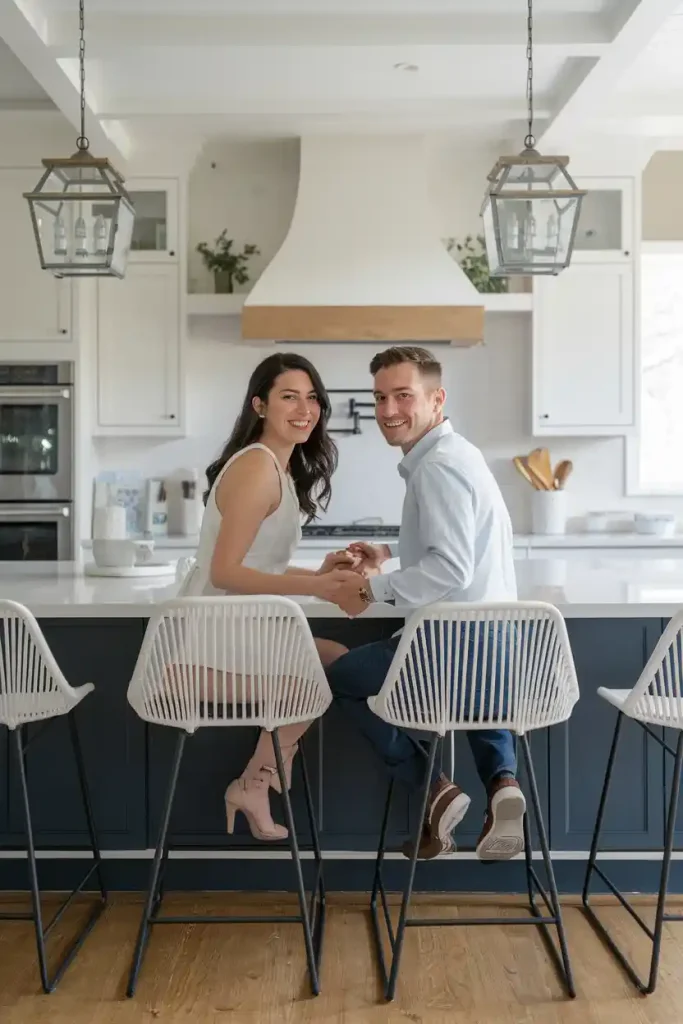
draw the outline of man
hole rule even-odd
[[[429,351],[416,347],[393,347],[375,356],[371,363],[377,423],[388,444],[404,451],[398,470],[407,484],[398,545],[401,568],[391,573],[370,575],[395,553],[389,545],[351,544],[350,551],[363,559],[360,567],[370,574],[366,587],[348,582],[338,602],[349,615],[358,615],[371,601],[392,602],[407,611],[441,601],[476,602],[516,601],[512,527],[503,497],[480,451],[455,432],[443,412],[446,395],[441,382],[441,366]],[[407,734],[378,718],[367,705],[367,697],[379,692],[400,640],[397,636],[350,650],[329,669],[329,682],[340,708],[351,716],[395,777],[416,788],[424,785],[427,762],[423,746]],[[467,734],[477,769],[489,796],[485,824],[476,846],[481,860],[506,860],[523,849],[524,796],[515,778],[516,762],[513,736],[505,730],[471,731]],[[471,800],[457,785],[435,770],[418,855],[425,860],[454,849],[451,833],[466,813]]]

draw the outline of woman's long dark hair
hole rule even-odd
[[[252,373],[242,407],[229,438],[220,456],[206,470],[208,489],[204,494],[204,504],[220,472],[228,460],[240,450],[260,440],[265,422],[253,408],[253,399],[257,397],[266,403],[277,377],[289,370],[300,370],[308,374],[320,405],[320,418],[307,441],[294,446],[289,466],[301,511],[309,522],[315,517],[319,508],[326,509],[331,498],[331,477],[337,466],[337,446],[326,431],[331,412],[330,400],[317,370],[307,359],[295,353],[276,353],[264,359]]]

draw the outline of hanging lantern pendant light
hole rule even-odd
[[[85,65],[84,0],[79,0],[80,131],[76,152],[68,158],[48,158],[41,160],[45,170],[34,190],[24,195],[28,202],[41,266],[58,277],[110,276],[123,278],[131,243],[134,221],[134,207],[123,184],[124,179],[106,158],[96,158],[89,153],[89,141],[85,134]]]
[[[568,156],[541,156],[535,148],[536,143],[533,131],[533,0],[528,0],[527,35],[527,84],[528,128],[522,153],[517,156],[500,157],[488,176],[489,186],[481,209],[489,268],[492,276],[532,275],[556,275],[570,263],[584,191],[578,188],[566,169],[569,162]]]

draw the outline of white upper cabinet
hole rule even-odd
[[[635,353],[634,266],[621,263],[574,264],[555,278],[536,278],[534,290],[533,345],[532,429],[533,435],[616,435],[629,433],[634,428]]]
[[[104,279],[97,282],[97,434],[123,436],[180,436],[183,431],[179,273],[177,264],[129,264],[124,280]]]
[[[129,261],[133,263],[144,262],[178,262],[179,192],[177,179],[155,178],[130,178],[125,183],[135,209],[135,219]]]
[[[0,342],[67,341],[71,339],[72,319],[72,286],[68,279],[57,279],[49,272],[41,268],[28,205],[22,194],[33,189],[41,174],[41,168],[23,168],[19,169],[0,169],[0,221],[4,241],[0,249],[0,281],[2,285],[2,300],[0,304]]]
[[[576,179],[577,186],[586,189],[587,193],[583,200],[571,263],[628,262],[634,258],[634,183],[632,178],[589,177]]]

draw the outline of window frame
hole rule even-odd
[[[634,396],[637,430],[626,437],[625,452],[625,494],[630,497],[667,497],[683,498],[683,481],[678,489],[665,488],[656,489],[651,486],[643,486],[640,479],[640,453],[642,418],[642,404],[641,400],[642,384],[642,307],[638,296],[636,304],[636,336],[637,342],[634,362],[636,378],[636,384]],[[683,240],[678,241],[642,241],[637,259],[641,260],[644,255],[683,255]],[[641,267],[638,271],[640,277]]]

